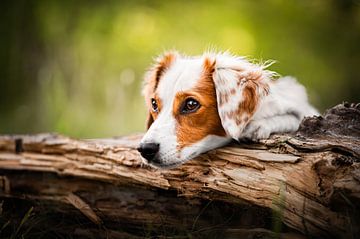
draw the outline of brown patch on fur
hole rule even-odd
[[[263,95],[267,95],[269,92],[269,86],[265,83],[257,81],[262,78],[257,74],[252,76],[256,76],[256,80],[252,79],[247,79],[247,80],[244,87],[242,91],[243,99],[239,105],[239,106],[236,112],[236,124],[238,125],[242,124],[246,124],[255,112],[257,109],[260,100]]]
[[[269,94],[269,85],[263,82],[263,74],[261,70],[255,70],[253,71],[240,73],[237,81],[237,85],[242,91],[242,99],[239,103],[238,107],[231,111],[225,113],[225,116],[227,119],[234,120],[237,126],[241,127],[246,125],[256,111],[259,104],[260,99],[264,96]],[[229,100],[229,97],[234,97],[237,89],[231,89],[229,94],[220,95],[219,100],[219,105],[220,107]]]
[[[243,100],[239,106],[238,111],[238,113],[247,113],[251,115],[255,112],[256,107],[258,104],[258,100],[259,100],[257,92],[257,84],[253,81],[248,81],[243,89],[243,93],[242,91],[243,96]]]
[[[222,105],[227,103],[229,100],[229,96],[226,94],[222,94],[221,96],[220,94],[219,102],[219,106],[223,106]]]
[[[179,92],[175,97],[173,108],[173,113],[177,123],[176,129],[177,135],[178,149],[180,150],[185,147],[193,144],[199,141],[209,135],[226,136],[226,134],[222,126],[217,107],[215,86],[213,82],[212,76],[215,69],[215,62],[205,57],[203,73],[196,87],[190,92]],[[190,97],[196,99],[201,105],[199,109],[195,112],[187,114],[182,114],[180,113],[183,102]]]
[[[212,60],[207,57],[206,57],[204,61],[203,68],[203,73],[202,78],[205,78],[206,80],[211,79],[212,82],[212,76],[215,70],[216,60]]]
[[[169,69],[169,68],[176,58],[176,53],[174,52],[167,52],[169,53],[165,53],[162,57],[160,57],[152,68],[147,74],[145,81],[144,92],[145,102],[149,110],[149,115],[147,119],[147,129],[149,128],[156,118],[155,114],[152,110],[151,102],[151,98],[155,98],[154,95],[160,81],[161,76],[165,73],[165,71]],[[158,105],[159,103],[159,99],[157,99]]]
[[[172,52],[167,52],[169,53],[165,53],[157,63],[154,68],[154,82],[155,80],[153,91],[155,92],[156,89],[159,83],[161,77],[164,73],[171,65],[175,59],[176,57],[176,55]]]
[[[260,81],[262,79],[263,75],[261,70],[254,70],[256,71],[252,71],[248,72],[246,79],[254,81]]]
[[[227,118],[231,119],[236,118],[236,116],[237,112],[235,111],[230,111],[232,112],[227,112],[226,115]]]
[[[149,129],[152,124],[154,121],[154,119],[150,111],[148,114],[148,116],[146,122],[146,129]]]

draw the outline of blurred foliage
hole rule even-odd
[[[343,101],[359,101],[360,83],[360,0],[269,0],[215,1],[211,0],[191,1],[118,1],[114,1],[19,0],[15,1],[2,1],[0,13],[0,133],[26,133],[54,131],[78,137],[106,137],[144,130],[145,112],[144,102],[140,93],[143,73],[154,57],[167,49],[176,49],[189,55],[200,54],[211,47],[220,50],[228,49],[234,53],[257,59],[274,59],[278,62],[270,68],[284,75],[294,75],[308,88],[312,103],[322,110]]]

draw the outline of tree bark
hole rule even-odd
[[[234,143],[224,148],[213,150],[177,168],[168,170],[155,170],[143,164],[136,150],[141,134],[109,139],[77,140],[55,134],[21,135],[0,135],[0,197],[7,199],[22,200],[40,203],[42,207],[76,218],[85,217],[101,230],[106,229],[106,236],[122,238],[135,235],[140,236],[153,235],[162,230],[161,234],[170,234],[169,230],[181,234],[198,236],[205,232],[212,233],[216,232],[231,237],[264,235],[271,237],[279,225],[288,232],[280,237],[290,237],[289,231],[295,230],[306,236],[344,238],[354,236],[359,234],[360,170],[360,105],[341,104],[329,110],[323,117],[305,118],[296,134],[273,135],[270,139],[255,143]],[[68,229],[85,237],[95,229],[84,230],[84,227]],[[138,232],[145,225],[152,228]],[[34,211],[38,210],[39,204],[34,204]],[[260,227],[273,230],[254,229]],[[129,230],[120,229],[128,226]]]

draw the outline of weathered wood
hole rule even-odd
[[[232,144],[226,147],[208,152],[178,168],[167,170],[156,170],[143,165],[136,149],[141,135],[110,139],[76,140],[59,135],[51,134],[0,136],[0,151],[1,189],[0,196],[5,197],[45,201],[63,205],[71,205],[95,224],[116,226],[116,220],[133,224],[149,223],[173,225],[192,225],[197,217],[194,228],[199,225],[208,226],[208,222],[196,216],[202,212],[203,199],[220,201],[235,208],[239,205],[256,205],[255,209],[267,215],[273,211],[280,213],[283,221],[288,227],[295,229],[308,236],[322,236],[345,237],[359,234],[360,170],[360,105],[343,104],[330,109],[324,116],[305,119],[296,135],[275,135],[268,139],[256,144]],[[231,232],[244,232],[235,228]],[[53,176],[44,179],[44,174]],[[158,220],[163,216],[167,216],[165,220]]]

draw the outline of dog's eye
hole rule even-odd
[[[192,98],[190,98],[186,100],[183,105],[181,109],[181,113],[183,113],[183,114],[195,112],[200,106],[200,103],[194,99]]]
[[[158,106],[156,101],[153,97],[151,100],[151,102],[152,108],[154,112],[158,112]]]

